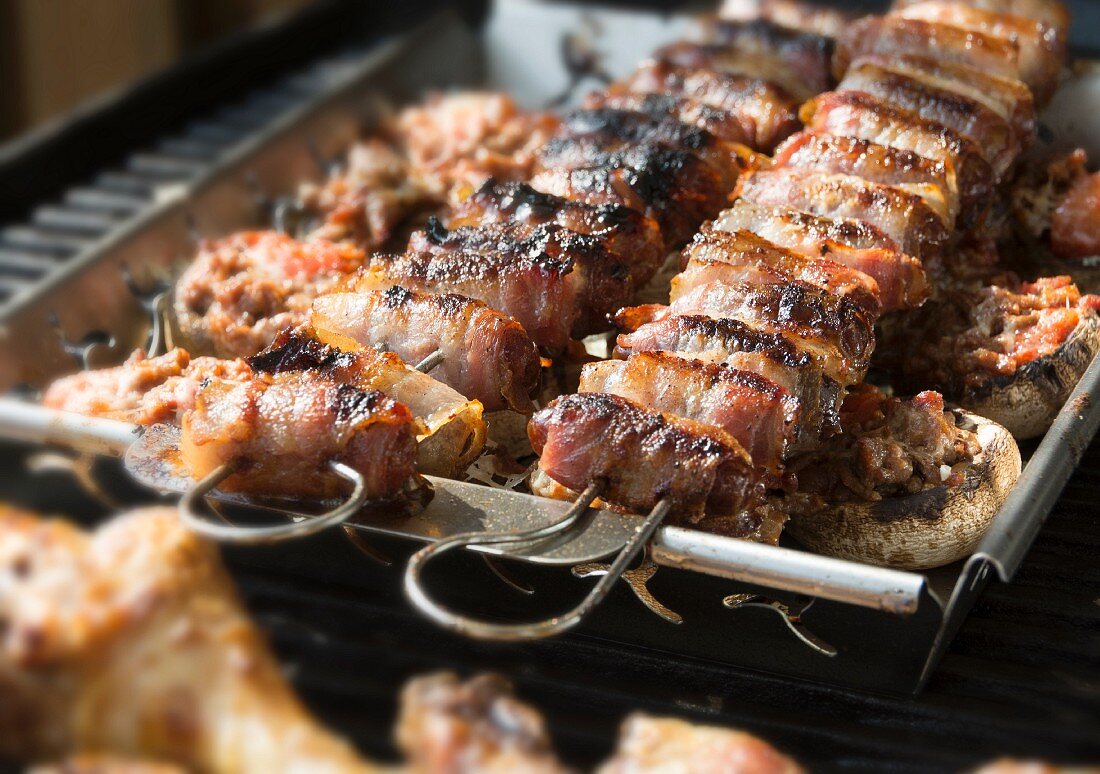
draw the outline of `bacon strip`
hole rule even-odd
[[[686,268],[692,263],[722,263],[741,269],[741,279],[766,284],[780,284],[796,281],[804,282],[840,297],[849,298],[867,313],[872,320],[878,316],[881,308],[878,285],[870,276],[828,259],[809,256],[785,249],[747,230],[726,231],[705,226],[682,252],[682,267]]]
[[[798,447],[811,446],[821,437],[837,430],[838,413],[842,396],[838,384],[824,374],[820,365],[793,340],[783,334],[759,332],[737,320],[693,315],[669,314],[617,337],[616,356],[626,357],[635,352],[665,351],[709,362],[723,363],[737,369],[757,374],[785,389],[798,400],[800,412]]]
[[[632,355],[626,360],[609,360],[586,365],[582,370],[578,391],[584,393],[606,393],[620,396],[658,411],[686,418],[725,430],[747,450],[755,466],[775,475],[779,474],[784,453],[796,438],[799,410],[797,399],[781,387],[754,373],[734,369],[723,365],[687,359],[663,352],[643,352]]]
[[[497,223],[517,222],[531,226],[556,224],[573,232],[598,239],[610,255],[629,267],[637,288],[645,283],[656,271],[664,260],[665,252],[659,225],[638,211],[618,204],[591,205],[538,191],[526,183],[501,183],[490,180],[456,208],[446,223],[448,229]]]
[[[944,222],[917,196],[900,189],[866,181],[854,176],[801,171],[788,168],[757,171],[742,182],[741,197],[758,205],[767,207],[786,206],[826,218],[861,219],[881,229],[906,253],[919,257],[935,255],[946,240],[948,233]]]
[[[631,75],[610,85],[605,91],[592,93],[585,102],[586,107],[602,107],[639,110],[646,113],[661,112],[676,116],[686,124],[699,126],[720,139],[744,144],[755,150],[770,151],[778,141],[798,128],[797,101],[781,88],[763,79],[721,72],[706,68],[679,67],[667,61],[646,62]]]
[[[533,408],[531,400],[537,389],[540,377],[540,362],[537,347],[517,321],[479,301],[455,294],[433,295],[394,286],[382,291],[327,294],[314,301],[310,324],[315,334],[321,341],[342,347],[349,340],[364,346],[382,346],[408,363],[416,363],[439,350],[444,360],[430,372],[431,376],[466,396],[481,402],[487,412],[506,408],[529,414]]]
[[[888,101],[896,107],[914,113],[948,128],[973,141],[998,176],[1004,175],[1023,149],[1007,121],[982,102],[941,86],[933,78],[917,71],[903,73],[877,65],[869,59],[862,59],[852,65],[838,86],[838,91],[850,90],[867,94]]]
[[[1046,103],[1056,87],[1059,74],[1066,57],[1066,39],[1057,28],[1036,19],[1005,12],[983,9],[952,1],[927,0],[895,10],[892,15],[908,19],[916,19],[961,28],[972,33],[987,35],[1014,43],[1019,50],[1019,76],[1032,91],[1040,104]]]
[[[562,485],[579,492],[593,482],[601,484],[601,496],[634,512],[647,512],[664,498],[671,504],[669,523],[699,523],[705,514],[736,515],[742,520],[743,534],[752,534],[760,525],[748,509],[759,504],[764,488],[745,450],[727,432],[700,423],[650,410],[617,395],[581,393],[559,397],[534,415],[527,429],[533,447],[540,458],[540,470]]]
[[[898,250],[895,243],[877,228],[863,221],[820,217],[786,207],[760,207],[742,198],[713,221],[712,228],[727,231],[747,230],[782,247],[811,256],[825,257],[863,273],[874,279],[878,286],[883,312],[919,306],[927,296],[928,290],[924,270],[918,260]]]
[[[893,186],[917,195],[949,226],[953,226],[958,210],[958,198],[945,164],[922,157],[914,152],[877,144],[863,139],[838,136],[811,131],[803,131],[791,137],[776,150],[773,161],[776,168],[788,168],[837,174],[854,175],[870,182]]]
[[[888,101],[862,92],[827,92],[803,106],[802,117],[810,129],[838,136],[849,136],[913,152],[931,160],[944,163],[949,175],[954,177],[960,208],[957,227],[966,229],[981,221],[992,200],[994,180],[993,170],[975,143],[968,138],[946,127],[891,105]]]
[[[347,486],[327,468],[334,459],[353,467],[364,477],[369,498],[396,497],[413,472],[417,457],[416,424],[412,411],[371,386],[372,376],[367,358],[341,353],[317,362],[311,357],[296,360],[291,352],[274,350],[262,356],[246,379],[208,378],[196,396],[194,409],[182,416],[181,457],[192,475],[199,479],[225,463],[239,466],[221,487],[268,496],[335,497]],[[281,357],[275,368],[267,368],[269,357]]]

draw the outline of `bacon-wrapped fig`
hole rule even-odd
[[[618,204],[591,205],[538,191],[526,183],[499,183],[491,179],[455,209],[444,224],[451,230],[466,226],[473,227],[487,224],[516,222],[531,226],[554,224],[573,232],[598,239],[608,253],[629,267],[636,287],[643,285],[659,268],[666,255],[658,223],[638,211]]]
[[[531,399],[537,391],[540,377],[540,362],[537,347],[517,321],[479,301],[455,294],[433,295],[394,286],[386,289],[351,293],[340,292],[323,295],[314,302],[310,323],[315,336],[321,341],[346,349],[348,339],[362,346],[381,346],[408,363],[416,363],[437,351],[442,353],[443,361],[431,371],[431,376],[470,398],[481,402],[487,412],[507,408],[527,414],[533,410]]]
[[[747,537],[759,534],[762,518],[759,513],[764,488],[747,452],[724,430],[645,408],[625,398],[608,394],[578,393],[557,398],[533,416],[528,430],[533,448],[540,455],[539,471],[569,490],[581,491],[593,482],[601,484],[601,498],[635,512],[649,512],[661,499],[670,501],[669,523],[700,525],[710,517],[720,520],[730,534]]]
[[[712,222],[711,228],[731,232],[746,230],[779,246],[810,256],[826,258],[863,273],[874,280],[878,287],[879,298],[883,312],[919,306],[928,295],[927,279],[920,261],[900,251],[892,239],[875,226],[860,220],[821,217],[787,207],[762,207],[740,198]]]
[[[754,465],[773,474],[779,474],[785,452],[797,437],[799,410],[797,399],[780,386],[755,373],[738,370],[724,365],[680,357],[666,352],[639,352],[624,360],[609,360],[588,364],[582,369],[578,392],[605,393],[621,396],[652,409],[723,429],[739,442],[751,456]]]
[[[345,484],[329,468],[329,462],[339,461],[353,468],[363,477],[369,499],[396,498],[414,471],[417,458],[417,425],[410,408],[359,381],[354,356],[341,363],[289,363],[273,372],[259,370],[246,380],[207,379],[197,394],[194,408],[183,416],[180,449],[181,459],[195,478],[202,478],[223,464],[235,465],[235,472],[220,485],[224,488],[268,496],[335,497]]]

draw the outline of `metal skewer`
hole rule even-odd
[[[404,584],[406,594],[415,607],[436,623],[465,636],[500,641],[518,641],[550,637],[575,627],[604,600],[616,582],[646,545],[671,509],[668,499],[661,499],[643,520],[637,524],[606,572],[580,603],[566,613],[536,622],[512,624],[495,623],[459,614],[439,604],[427,592],[422,577],[425,566],[433,559],[446,552],[481,545],[491,545],[499,548],[505,545],[536,542],[563,533],[573,527],[600,494],[602,483],[591,483],[574,501],[572,506],[560,520],[546,526],[507,533],[475,532],[459,534],[424,547],[413,555],[406,566]]]

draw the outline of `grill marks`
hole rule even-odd
[[[737,199],[685,248],[668,304],[625,308],[616,314],[618,360],[585,366],[578,395],[562,398],[534,416],[530,437],[543,455],[533,488],[552,494],[556,485],[578,490],[595,480],[606,483],[605,498],[630,509],[645,509],[667,494],[678,505],[713,510],[706,496],[714,480],[699,470],[701,486],[689,502],[660,453],[641,451],[648,436],[682,418],[720,428],[746,448],[769,486],[795,486],[783,472],[783,462],[839,430],[839,407],[847,389],[863,380],[874,344],[873,326],[878,314],[916,308],[930,295],[923,260],[939,268],[964,232],[982,225],[996,185],[1033,141],[1036,105],[1028,87],[1051,75],[1059,55],[1055,33],[989,12],[1032,7],[1033,3],[971,1],[956,8],[926,0],[899,14],[862,20],[842,31],[835,61],[836,91],[827,69],[829,45],[816,37],[752,24],[717,25],[711,43],[670,45],[628,78],[587,101],[588,110],[563,122],[575,133],[540,156],[577,171],[593,160],[612,161],[608,170],[620,170],[621,138],[646,143],[655,151],[673,142],[703,147],[698,133],[670,130],[669,117],[735,143],[753,138],[761,148],[791,133],[783,117],[770,125],[726,112],[732,104],[758,105],[771,96],[814,97],[800,112],[808,127],[779,146],[772,164],[756,165],[741,177]],[[617,183],[610,171],[598,180],[570,181],[576,196],[611,195]],[[617,422],[634,430],[602,443]],[[651,209],[666,233],[681,226]],[[649,115],[649,122],[621,115],[626,109]],[[715,170],[713,153],[703,162]]]
[[[342,481],[328,470],[329,461],[341,461],[357,470],[364,478],[371,498],[395,498],[411,475],[417,460],[418,424],[411,409],[375,387],[381,369],[370,353],[342,353],[300,336],[284,335],[268,350],[253,358],[249,371],[230,378],[214,375],[204,380],[195,397],[193,408],[182,416],[181,454],[192,475],[198,479],[223,464],[236,464],[237,470],[222,486],[264,496],[334,497],[343,490]]]

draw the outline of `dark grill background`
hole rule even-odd
[[[560,750],[572,764],[591,765],[609,752],[620,719],[636,710],[740,727],[760,734],[816,770],[953,771],[1004,754],[1100,762],[1100,522],[1095,517],[1100,474],[1100,445],[1092,446],[1012,585],[991,584],[969,617],[924,694],[917,699],[875,696],[787,680],[575,635],[554,641],[512,647],[460,641],[417,619],[402,602],[366,601],[356,588],[294,578],[230,559],[243,591],[309,705],[373,756],[392,756],[390,733],[399,687],[409,676],[440,669],[502,672],[517,682],[521,695],[546,712]],[[354,54],[372,34],[422,16],[423,12],[381,13],[382,4],[326,2],[284,27],[250,35],[180,67],[53,134],[0,151],[0,221],[14,224],[0,230],[0,303],[32,285],[56,265],[147,204],[156,185],[196,175],[224,151],[316,89],[340,57]],[[8,448],[0,460],[0,489],[6,497],[49,511],[96,512],[61,477],[27,477],[19,450]],[[235,76],[207,89],[193,88],[227,71]],[[485,8],[470,2],[464,11],[475,20]]]

